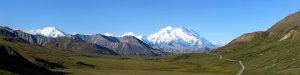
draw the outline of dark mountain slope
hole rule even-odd
[[[6,34],[4,35],[10,34],[11,36],[23,38],[21,40],[25,42],[28,42],[32,44],[36,44],[41,46],[55,48],[63,48],[79,54],[90,55],[118,55],[118,54],[111,50],[105,47],[104,47],[94,44],[82,41],[79,40],[66,37],[54,38],[50,38],[39,35],[32,35],[22,31],[18,30],[13,30],[7,27],[5,27],[1,26],[0,28],[1,32],[6,32]]]
[[[93,35],[86,35],[76,34],[78,35],[74,35],[70,36],[76,39],[81,40],[82,40],[87,42],[96,44],[101,46],[106,47],[110,49],[115,51],[117,53],[124,56],[159,56],[167,54],[158,50],[154,49],[140,40],[133,36],[128,36],[116,38],[117,37],[112,37],[99,34]]]
[[[55,39],[51,41],[50,41],[44,45],[45,47],[56,48],[61,48],[68,49],[75,53],[79,54],[88,55],[97,55],[101,54],[108,55],[118,55],[117,53],[105,47],[100,46],[95,44],[89,43],[82,41],[77,40],[68,38],[69,37],[61,37],[56,39]]]
[[[20,30],[17,30],[13,32],[21,38],[31,43],[41,45],[42,46],[49,42],[50,41],[55,39],[53,38],[48,38],[41,35],[32,35],[27,33]]]
[[[0,58],[1,56],[0,65],[0,69],[6,70],[14,73],[25,75],[63,75],[64,73],[53,72],[49,71],[45,68],[38,66],[36,65],[38,64],[35,64],[29,61],[23,57],[17,52],[16,52],[10,47],[5,46],[1,45],[0,46]],[[43,64],[45,64],[44,62]]]
[[[152,47],[147,44],[143,42],[137,38],[133,36],[123,36],[125,37],[121,37],[119,38],[120,42],[124,42],[130,44],[137,45],[135,46],[142,47],[148,49],[152,49]]]
[[[48,70],[49,67],[53,68],[57,67],[52,64],[48,64],[50,63],[46,61],[42,62],[39,61],[43,59],[38,60],[35,58],[31,57],[32,60],[31,61],[24,57],[20,54],[15,49],[19,48],[11,45],[18,45],[15,43],[30,44],[29,42],[18,37],[8,28],[2,28],[0,27],[0,65],[0,69],[3,70],[9,71],[17,74],[28,75],[61,75],[65,73],[52,72]],[[61,68],[63,67],[61,66],[60,66]]]

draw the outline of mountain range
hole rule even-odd
[[[102,34],[89,35],[74,33],[70,35],[54,27],[46,27],[42,29],[32,30],[27,33],[29,33],[33,35],[41,35],[46,37],[55,38],[61,37],[65,36],[91,43],[106,47],[122,54],[124,53],[123,50],[119,50],[122,49],[127,49],[126,51],[134,49],[144,50],[140,48],[149,49],[154,49],[169,53],[180,53],[178,54],[185,53],[195,53],[208,52],[218,47],[214,44],[207,40],[203,37],[198,34],[198,33],[191,29],[182,27],[178,28],[174,28],[170,26],[167,27],[162,29],[158,32],[150,35],[148,36],[140,35],[136,35],[132,32],[129,32],[124,34],[119,37],[115,37],[108,33]],[[122,40],[127,40],[131,38],[131,44],[138,44],[139,46],[130,45],[126,45],[126,46],[130,46],[130,49],[126,48],[120,46],[125,44],[119,44],[125,42],[125,43],[129,43],[128,41],[124,41]],[[131,53],[129,54],[133,54],[142,55],[144,54],[135,53],[139,50],[134,50],[136,51],[130,51]],[[145,52],[145,54],[150,53],[143,51]],[[129,52],[124,52],[127,53]]]

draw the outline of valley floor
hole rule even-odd
[[[79,55],[72,52],[68,50],[61,48],[43,47],[30,44],[19,43],[13,42],[0,41],[0,45],[2,45],[4,50],[16,52],[21,56],[25,58],[19,60],[27,60],[32,63],[41,67],[46,68],[54,72],[63,72],[67,74],[74,75],[200,75],[233,75],[239,72],[240,68],[239,64],[235,62],[230,62],[222,60],[215,56],[206,54],[205,53],[201,54],[197,53],[193,54],[188,54],[167,56],[159,57],[140,57],[136,56],[136,57],[132,56],[128,57],[122,56],[107,56],[109,55],[91,56]],[[6,75],[12,73],[6,71],[0,70],[0,74]],[[14,69],[18,71],[24,71],[23,69],[19,69],[14,66],[8,67]],[[28,64],[19,63],[19,65],[26,65]],[[225,63],[227,65],[221,65]],[[17,63],[16,61],[12,63]],[[0,65],[5,65],[4,63]],[[29,68],[29,67],[23,66]]]
[[[91,67],[76,65],[68,66],[71,68],[67,69],[56,69],[56,71],[61,71],[69,73],[71,75],[125,75],[234,75],[240,71],[240,64],[237,62],[227,62],[223,60],[221,60],[217,57],[212,55],[204,54],[191,54],[187,55],[170,56],[164,57],[125,57],[111,56],[89,57],[75,57],[71,58],[87,64],[95,65],[95,67]],[[231,63],[237,67],[225,66],[215,65],[215,63],[210,63],[210,62],[205,60],[205,59],[201,59],[195,60],[200,56],[210,57],[206,59],[210,59],[224,62],[228,63]],[[240,74],[243,75],[245,74]]]
[[[159,57],[140,57],[136,56],[136,57],[132,56],[128,57],[122,56],[108,56],[104,55],[98,56],[87,56],[75,54],[66,50],[57,48],[53,49],[54,48],[46,48],[37,46],[27,47],[32,45],[24,44],[11,44],[7,42],[0,43],[8,46],[14,48],[13,50],[21,54],[23,57],[32,62],[36,62],[36,59],[43,59],[45,62],[53,64],[56,66],[63,66],[61,67],[57,67],[54,69],[50,69],[51,71],[58,72],[63,72],[69,75],[236,75],[241,69],[240,63],[231,61],[221,60],[219,56],[216,56],[209,54],[204,53],[200,54],[199,53],[189,54],[176,55]],[[0,74],[6,75],[10,72],[0,71]],[[245,75],[248,73],[243,71],[241,75]],[[259,75],[258,73],[254,75]],[[224,58],[226,57],[221,57]]]
[[[77,73],[73,75],[81,75],[85,74],[90,75],[233,75],[231,74],[212,73],[194,73],[180,72],[164,71],[143,71],[127,70],[101,70],[97,71],[82,71],[84,72],[77,71]]]

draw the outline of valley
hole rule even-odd
[[[223,71],[222,67],[212,65],[210,67],[207,63],[198,63],[206,61],[203,58],[202,60],[196,59],[200,56],[208,57],[209,55],[196,54],[192,56],[188,55],[180,56],[171,56],[160,58],[162,57],[135,57],[105,56],[85,56],[74,54],[70,52],[61,50],[44,50],[44,48],[38,47],[31,48],[27,48],[25,47],[29,45],[20,44],[16,44],[18,45],[9,45],[7,46],[17,48],[14,46],[16,46],[20,47],[15,51],[22,53],[21,55],[27,59],[32,61],[33,58],[38,57],[39,59],[43,59],[50,63],[55,63],[59,65],[64,67],[65,68],[55,67],[55,69],[48,69],[55,72],[63,72],[67,74],[78,75],[86,74],[97,75],[110,75],[127,74],[129,75],[136,74],[138,75],[143,74],[169,75],[175,74],[179,75],[183,75],[188,74],[188,75],[203,74],[212,75],[219,74],[215,72],[225,73],[224,75],[227,73],[234,73],[230,71]],[[87,64],[93,65],[96,67],[91,67],[84,65],[77,64],[77,62],[81,62]],[[2,42],[1,45],[6,45],[10,43]],[[214,57],[210,58],[218,60],[218,58]],[[191,59],[189,61],[185,60],[187,59]],[[201,66],[204,65],[206,66]]]
[[[56,3],[56,1],[50,2],[42,2],[37,5],[27,8],[37,8],[42,5],[45,5],[46,10],[37,12],[36,14],[37,9],[22,9],[22,14],[17,15],[15,11],[11,11],[7,13],[8,9],[4,10],[4,14],[12,14],[14,15],[4,15],[0,14],[0,75],[300,75],[300,11],[296,12],[286,16],[286,13],[291,11],[286,11],[279,8],[284,7],[283,2],[278,2],[278,5],[267,2],[262,2],[262,7],[256,6],[256,2],[247,6],[247,2],[236,1],[235,5],[230,2],[210,2],[187,2],[189,3],[173,1],[161,3],[157,2],[138,1],[130,2],[107,1],[80,3],[70,4],[73,6],[64,6],[64,0],[62,6],[42,4],[45,3]],[[263,7],[270,7],[272,6],[279,6],[276,12],[272,12]],[[286,17],[279,21],[275,19],[283,15],[284,13]],[[30,6],[33,4],[26,4],[18,7]],[[55,10],[47,11],[51,7],[57,8]],[[223,7],[230,8],[230,10],[226,9],[219,10]],[[34,14],[28,14],[27,11],[36,13]],[[265,6],[265,3],[270,3],[269,6]],[[41,7],[37,10],[44,10]],[[9,20],[2,20],[3,17]],[[167,24],[174,24],[172,27]],[[10,8],[16,8],[11,5]],[[256,7],[254,10],[250,7]],[[242,7],[244,4],[247,8]],[[28,17],[20,17],[20,15]],[[272,21],[276,21],[275,25]],[[187,24],[182,26],[179,24]],[[138,7],[143,6],[143,8]]]
[[[50,73],[36,70],[26,65],[28,64],[22,63],[17,65],[25,65],[24,68],[28,68],[34,70],[31,72],[16,68],[13,66],[8,66],[1,68],[1,74],[15,74],[37,75],[41,74],[50,75],[55,75],[51,73],[51,72],[55,73],[58,72],[58,75],[64,74],[77,75],[87,74],[96,75],[116,75],[121,74],[134,75],[134,74],[138,75],[142,74],[143,75],[151,74],[160,75],[184,75],[186,74],[191,75],[200,74],[211,75],[215,75],[224,74],[222,75],[234,74],[238,72],[239,68],[235,67],[224,66],[220,66],[218,62],[212,63],[206,61],[220,61],[226,63],[231,63],[237,66],[240,64],[234,63],[228,61],[220,60],[216,57],[212,57],[212,55],[203,54],[199,53],[178,55],[169,54],[162,56],[146,56],[148,55],[140,56],[125,56],[127,55],[120,56],[120,55],[110,51],[104,47],[94,47],[94,44],[88,43],[78,40],[70,39],[66,37],[54,38],[49,38],[38,35],[31,35],[18,30],[13,30],[7,27],[0,27],[1,35],[0,39],[0,43],[4,48],[3,50],[9,50],[14,52],[12,55],[15,53],[19,53],[23,58],[20,60],[28,60],[30,63],[35,65],[39,68],[49,71]],[[18,63],[15,61],[10,61],[10,63],[6,63],[0,64],[0,66],[10,65],[15,65]],[[15,58],[10,58],[2,57],[6,59],[11,59],[15,60]],[[94,53],[94,51],[101,51],[98,53]],[[133,37],[129,37],[130,40]],[[43,39],[41,40],[35,40],[37,39]],[[206,58],[204,59],[198,59],[200,58]],[[146,47],[146,45],[141,45]],[[87,47],[83,47],[83,45]]]

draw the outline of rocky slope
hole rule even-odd
[[[133,37],[124,35],[123,37],[113,37],[108,35],[108,36],[100,34],[92,35],[87,35],[79,34],[75,33],[71,35],[69,35],[58,29],[54,27],[46,27],[46,28],[34,30],[30,31],[29,34],[19,30],[14,32],[24,39],[30,42],[31,43],[38,44],[42,46],[49,47],[58,47],[68,49],[74,52],[79,54],[92,55],[103,54],[112,55],[133,56],[158,56],[165,55],[166,53],[159,51],[161,50],[154,49],[138,39],[138,38]],[[130,36],[130,33],[126,34]]]
[[[0,58],[1,56],[0,63],[0,70],[3,70],[11,72],[14,74],[29,75],[62,75],[65,73],[53,72],[47,69],[59,67],[62,68],[62,66],[58,66],[53,64],[46,61],[41,62],[40,60],[44,60],[42,59],[38,59],[31,57],[32,61],[29,60],[22,55],[18,52],[15,50],[19,49],[23,51],[27,51],[25,50],[27,49],[15,47],[18,46],[23,45],[24,47],[24,44],[31,44],[25,40],[24,40],[13,33],[12,32],[14,31],[7,27],[0,27]],[[19,43],[21,44],[16,44]],[[35,45],[31,45],[33,46]],[[30,47],[27,48],[30,48],[31,46]]]
[[[0,69],[6,70],[17,74],[28,75],[62,75],[65,73],[52,72],[47,70],[48,67],[36,64],[29,61],[22,56],[17,52],[16,52],[10,47],[5,46],[1,45],[0,46],[0,54],[1,58],[0,63]],[[53,67],[52,66],[46,63],[39,62],[41,63],[38,64],[48,65],[49,67]]]
[[[154,49],[137,38],[133,36],[115,37],[107,36],[100,34],[92,35],[88,35],[76,34],[78,35],[73,35],[71,36],[72,38],[82,40],[87,42],[92,43],[105,47],[109,48],[109,49],[113,50],[117,53],[121,55],[130,56],[159,56],[167,54],[158,50]]]
[[[118,54],[111,50],[105,47],[100,46],[95,44],[90,43],[78,40],[66,37],[50,38],[44,36],[38,35],[32,35],[22,31],[18,30],[13,30],[7,27],[0,27],[0,30],[7,31],[9,31],[11,34],[21,38],[27,42],[32,43],[30,44],[35,44],[46,47],[55,48],[63,48],[79,54],[90,55],[109,55],[118,55]]]

